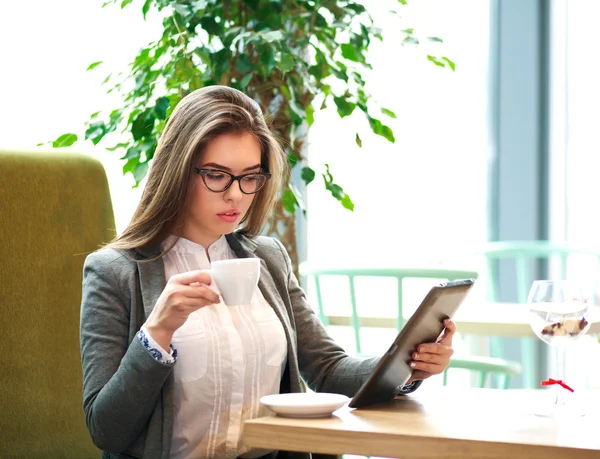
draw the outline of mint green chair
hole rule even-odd
[[[529,291],[535,276],[536,263],[541,260],[555,263],[556,274],[549,277],[559,280],[567,279],[567,265],[569,258],[576,255],[588,258],[595,263],[596,273],[591,290],[595,296],[597,289],[597,281],[600,270],[600,250],[577,247],[564,243],[556,243],[542,240],[522,241],[497,241],[487,243],[481,252],[485,257],[487,266],[486,287],[487,301],[500,302],[498,279],[498,265],[500,260],[509,260],[515,270],[516,276],[516,302],[526,304]],[[533,370],[536,366],[535,343],[537,342],[537,338],[521,338],[521,359],[525,369],[523,373],[523,385],[527,388],[539,388],[539,382],[535,380],[535,375]],[[503,357],[502,338],[495,337],[490,340],[490,354],[495,357]]]
[[[493,387],[493,381],[487,376],[498,376],[498,382],[494,387],[502,389],[508,389],[512,377],[518,376],[522,372],[522,368],[519,363],[498,358],[475,356],[477,357],[466,356],[464,357],[453,357],[443,374],[443,384],[446,385],[448,381],[448,373],[452,373],[452,369],[461,369],[468,370],[478,375],[476,387],[484,388],[488,384]]]
[[[567,279],[567,263],[570,257],[575,255],[589,257],[596,261],[596,274],[600,273],[600,249],[596,250],[572,246],[564,243],[556,243],[540,240],[531,241],[499,241],[487,243],[481,252],[486,257],[488,274],[486,287],[489,301],[499,301],[498,271],[497,260],[513,260],[517,279],[517,302],[526,303],[530,287],[534,279],[533,261],[538,260],[557,261],[557,274],[553,277],[560,280]],[[592,291],[596,293],[598,284],[596,275]]]
[[[325,311],[321,286],[321,278],[328,276],[342,276],[347,278],[350,291],[350,324],[353,328],[355,345],[357,354],[362,354],[362,349],[360,332],[361,326],[361,318],[358,314],[355,287],[355,278],[360,277],[380,277],[395,278],[397,283],[397,306],[395,324],[396,330],[401,330],[405,322],[403,314],[403,280],[408,279],[456,280],[468,278],[478,278],[477,271],[451,269],[438,267],[410,268],[356,268],[322,267],[314,266],[309,263],[300,263],[300,275],[314,278],[317,302],[317,311],[320,319],[325,326],[329,326],[329,318]]]
[[[397,283],[397,296],[398,304],[396,313],[395,326],[396,330],[401,330],[404,325],[403,310],[403,280],[410,279],[454,280],[469,278],[478,278],[477,271],[451,269],[438,267],[432,268],[347,268],[317,267],[304,262],[300,267],[301,275],[312,277],[315,284],[317,303],[317,311],[321,321],[327,326],[330,322],[323,303],[321,279],[326,276],[345,276],[348,280],[351,306],[349,323],[353,329],[356,353],[363,356],[362,349],[360,331],[363,322],[372,326],[385,326],[385,322],[376,323],[370,322],[358,315],[355,287],[354,282],[357,277],[382,277],[395,278]],[[460,358],[452,358],[449,368],[462,368],[479,373],[478,385],[484,387],[488,375],[500,375],[497,388],[507,388],[511,377],[520,374],[521,368],[518,363],[501,359],[475,356],[469,356]],[[446,384],[448,368],[443,377]]]

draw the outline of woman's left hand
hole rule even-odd
[[[418,346],[417,350],[412,355],[413,360],[409,364],[413,369],[413,373],[407,384],[411,383],[417,380],[423,380],[437,374],[441,374],[449,364],[453,352],[452,345],[453,336],[456,330],[456,324],[451,320],[448,319],[444,321],[445,329],[435,343],[424,343]]]

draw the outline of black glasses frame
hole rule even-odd
[[[248,195],[254,194],[260,191],[271,177],[271,174],[267,172],[256,172],[244,174],[236,176],[228,172],[222,170],[214,169],[202,169],[195,166],[194,172],[202,177],[203,182],[209,191],[217,193],[225,192],[232,185],[234,181],[238,181],[241,192]],[[206,181],[206,175],[211,173],[221,173],[230,177],[228,184],[221,190],[215,190],[210,188]],[[261,187],[253,192],[248,192],[244,191],[241,180],[246,177],[251,176],[255,176],[257,175],[265,177],[265,180]]]

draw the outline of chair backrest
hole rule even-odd
[[[592,283],[592,293],[596,295],[598,283],[598,274],[600,270],[600,250],[575,247],[566,244],[540,240],[531,241],[497,241],[487,243],[481,253],[485,256],[487,264],[487,295],[489,301],[499,301],[498,270],[498,260],[513,260],[516,274],[517,301],[524,304],[527,300],[529,290],[534,279],[534,271],[532,261],[539,260],[546,260],[556,263],[556,272],[553,277],[560,280],[567,279],[567,265],[570,257],[577,256],[586,256],[595,262],[595,277]],[[592,299],[596,302],[596,298]]]
[[[521,374],[522,369],[520,363],[497,358],[477,356],[466,356],[462,357],[453,357],[443,374],[443,384],[446,385],[448,381],[448,373],[452,373],[452,369],[461,369],[476,373],[478,377],[476,387],[484,388],[487,382],[492,383],[490,376],[495,375],[500,377],[498,383],[495,387],[503,389],[507,389],[510,382],[510,378]]]
[[[361,325],[367,321],[373,326],[384,326],[388,322],[359,317],[357,307],[355,284],[355,278],[362,277],[395,278],[397,285],[397,304],[395,324],[396,330],[401,330],[404,325],[403,306],[403,280],[408,279],[454,280],[478,277],[477,271],[453,269],[438,267],[408,268],[359,268],[321,267],[306,262],[300,264],[300,274],[314,279],[318,315],[325,326],[329,325],[329,318],[325,311],[322,292],[321,279],[327,276],[343,276],[347,278],[350,297],[350,323],[353,329],[356,350],[359,355],[362,351],[360,332]]]
[[[581,288],[592,296],[590,300],[597,303],[596,297],[598,277],[600,270],[600,250],[577,247],[567,244],[541,240],[522,241],[516,240],[488,242],[481,252],[485,256],[487,265],[486,282],[486,296],[489,301],[501,301],[500,290],[499,261],[511,263],[514,269],[516,285],[516,301],[520,303],[526,303],[532,282],[539,276],[536,271],[538,261],[546,261],[549,272],[546,277],[559,280],[567,279],[568,275],[569,262],[574,261],[575,257],[586,259],[592,263],[593,267],[591,271],[593,278],[588,278],[588,269]],[[520,345],[521,360],[523,364],[523,386],[527,388],[537,387],[539,377],[536,373],[536,363],[539,359],[536,349],[540,344],[535,338],[520,338]],[[504,339],[494,337],[489,340],[491,356],[502,357],[506,355]],[[503,286],[504,291],[508,288]]]
[[[82,269],[85,256],[113,238],[115,226],[110,196],[104,169],[98,161],[88,156],[74,153],[0,151],[0,289],[0,342],[3,350],[0,354],[0,404],[2,408],[0,418],[0,456],[18,458],[42,457],[81,458],[98,458],[100,453],[93,444],[86,428],[82,405],[82,376],[79,346],[79,326],[81,295]]]

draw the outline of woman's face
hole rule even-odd
[[[198,243],[207,248],[221,236],[233,232],[249,209],[255,195],[242,193],[239,181],[235,180],[228,189],[222,192],[214,192],[208,189],[201,176],[195,173],[192,177],[192,186],[191,197],[184,216],[184,227],[181,236]],[[259,141],[250,133],[225,133],[215,138],[207,144],[203,152],[196,161],[195,168],[227,172],[236,176],[244,174],[260,172],[261,168],[261,147]],[[229,180],[229,176],[217,173],[206,176],[209,183],[225,183]]]

